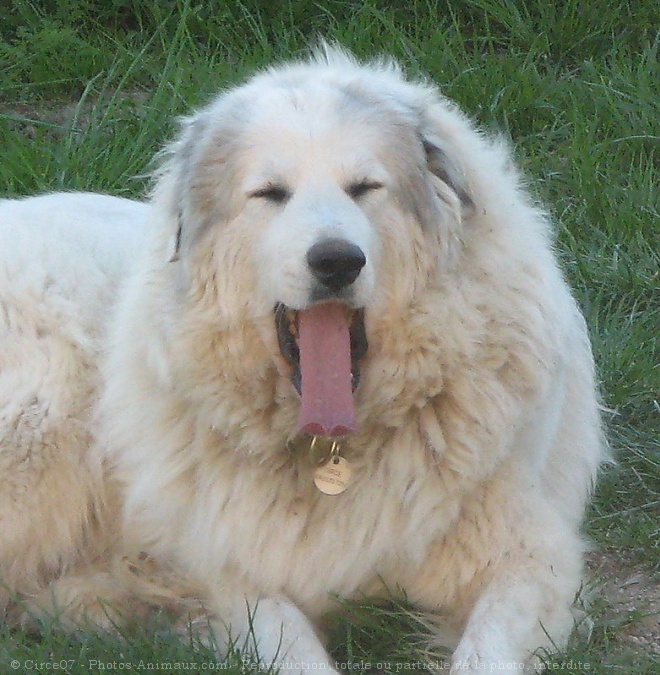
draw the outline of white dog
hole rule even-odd
[[[73,617],[92,614],[98,597],[125,611],[186,595],[181,581],[153,581],[173,569],[202,594],[214,617],[219,640],[253,633],[261,660],[298,671],[334,668],[315,630],[334,598],[401,592],[424,611],[451,615],[461,634],[452,660],[454,673],[505,670],[532,664],[534,649],[565,644],[573,625],[571,608],[582,574],[581,518],[603,450],[592,360],[585,324],[554,259],[548,220],[526,194],[502,142],[486,139],[431,85],[407,81],[392,63],[361,66],[336,49],[258,75],[189,118],[168,153],[149,206],[100,196],[62,195],[0,204],[0,572],[10,592],[44,611],[53,604]],[[160,567],[155,577],[132,573],[143,551]],[[122,540],[113,537],[120,512]]]

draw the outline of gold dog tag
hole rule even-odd
[[[317,468],[314,472],[314,482],[317,488],[323,493],[327,495],[337,495],[343,493],[347,488],[349,484],[352,472],[349,462],[344,458],[337,454],[333,454],[327,462]]]

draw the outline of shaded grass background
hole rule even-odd
[[[301,55],[317,36],[338,40],[363,58],[384,52],[400,59],[411,73],[428,75],[485,128],[509,136],[536,195],[549,206],[557,223],[557,250],[585,313],[591,330],[617,465],[604,470],[588,522],[588,534],[607,552],[660,574],[660,452],[658,433],[660,383],[657,342],[660,323],[660,283],[656,152],[658,120],[658,10],[655,0],[567,0],[555,3],[542,0],[448,0],[291,2],[159,0],[13,0],[0,6],[0,191],[3,196],[25,195],[44,190],[97,190],[131,197],[145,194],[150,158],[174,132],[175,118],[273,60]],[[86,654],[150,654],[152,663],[192,653],[211,662],[212,654],[160,631],[158,639],[134,633],[123,645],[95,635],[75,641],[49,629],[40,641],[6,635],[0,645],[0,658],[34,659],[63,654],[78,660],[71,672],[85,673]],[[403,609],[355,608],[350,621],[336,623],[333,640],[341,655],[367,657],[384,647],[410,660],[418,648],[399,636],[414,632]],[[630,616],[609,619],[605,600],[591,641],[578,640],[570,653],[593,665],[587,672],[659,673],[659,658],[622,646],[616,639],[618,623],[636,620]]]

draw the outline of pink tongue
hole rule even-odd
[[[350,330],[345,306],[337,302],[327,302],[298,312],[298,344],[300,353],[301,387],[302,402],[299,419],[299,432],[319,436],[337,437],[345,435],[357,429],[352,392]]]

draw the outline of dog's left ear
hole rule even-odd
[[[437,196],[453,210],[458,206],[460,213],[456,213],[462,219],[469,215],[474,209],[475,205],[470,193],[470,189],[466,177],[459,164],[451,157],[450,153],[443,149],[440,142],[427,136],[422,136],[421,140],[426,158],[427,169],[433,177],[433,186]]]

